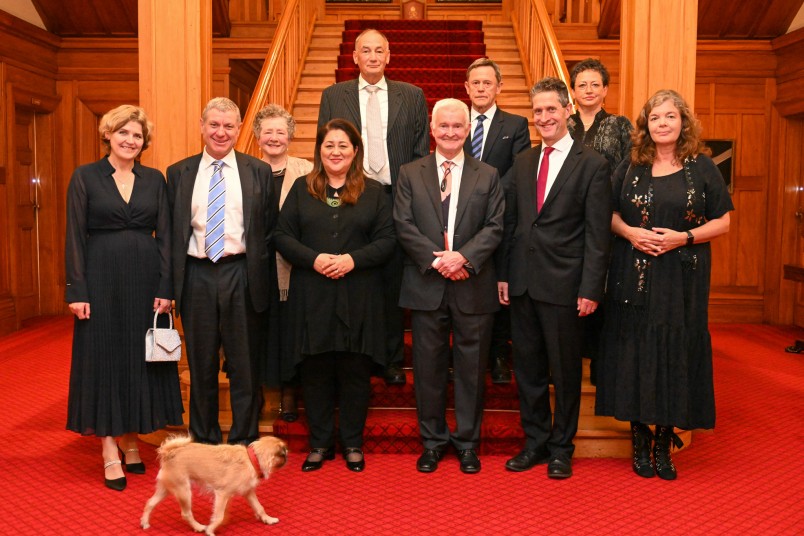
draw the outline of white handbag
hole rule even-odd
[[[146,362],[178,362],[181,358],[181,339],[177,330],[173,329],[173,323],[172,314],[168,313],[170,324],[170,328],[157,328],[157,324],[158,312],[154,314],[154,324],[153,328],[148,329],[145,338]]]

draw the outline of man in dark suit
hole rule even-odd
[[[414,383],[420,431],[425,449],[416,465],[420,472],[433,472],[450,442],[458,451],[461,470],[466,473],[478,473],[481,465],[476,453],[480,437],[484,379],[494,314],[499,308],[497,297],[497,276],[492,256],[501,241],[504,209],[504,193],[496,170],[463,153],[463,144],[468,133],[469,113],[466,105],[455,99],[445,99],[435,104],[431,126],[436,142],[436,153],[401,167],[394,205],[394,217],[399,241],[407,255],[404,266],[400,305],[411,309],[413,344]],[[446,415],[450,338],[450,327],[453,335],[454,383],[456,427],[452,434],[447,426]]]
[[[505,112],[497,106],[496,99],[502,89],[502,78],[499,66],[490,58],[478,58],[467,68],[465,87],[471,102],[471,135],[464,144],[464,151],[479,160],[495,167],[502,178],[509,169],[516,155],[531,147],[530,135],[527,118]],[[508,359],[510,352],[510,316],[508,306],[503,306],[495,315],[491,347],[491,377],[493,383],[511,383],[511,374]]]
[[[360,70],[359,79],[339,83],[329,87],[322,93],[318,121],[319,128],[333,118],[343,118],[353,123],[361,133],[365,145],[364,168],[366,175],[382,183],[392,200],[400,166],[430,153],[427,106],[422,90],[410,84],[388,80],[383,75],[390,58],[389,44],[384,35],[376,30],[366,30],[357,37],[353,57]],[[384,377],[387,384],[405,384],[405,376],[400,367],[403,360],[403,334],[404,318],[402,309],[398,306],[401,278],[402,251],[398,247],[385,267],[384,275],[386,307],[387,361]]]
[[[571,460],[574,450],[573,440],[578,428],[582,371],[582,334],[580,318],[594,312],[602,298],[608,261],[611,219],[609,166],[606,159],[571,138],[567,128],[571,106],[566,86],[560,80],[548,77],[539,81],[531,90],[535,126],[543,139],[540,145],[519,155],[504,180],[506,187],[505,229],[499,289],[501,303],[510,303],[515,375],[519,391],[521,420],[526,438],[525,449],[506,463],[506,469],[522,472],[540,463],[548,463],[549,478],[568,478],[572,475]],[[555,387],[555,415],[552,424],[549,389],[550,376]]]
[[[223,440],[218,420],[218,376],[220,365],[219,350],[223,346],[230,385],[232,423],[227,442],[234,444],[247,444],[258,439],[258,420],[261,397],[256,359],[259,353],[262,317],[270,302],[270,243],[276,216],[276,208],[270,166],[255,158],[233,150],[242,121],[237,105],[227,98],[215,98],[208,103],[201,118],[201,134],[206,147],[202,152],[172,165],[167,169],[168,196],[173,216],[173,262],[176,308],[182,318],[192,385],[190,399],[190,432],[196,442],[216,444]]]

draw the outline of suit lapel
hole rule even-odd
[[[424,190],[429,198],[443,230],[445,222],[443,220],[441,206],[441,193],[439,187],[439,183],[435,153],[433,153],[421,161],[421,176],[423,183]]]
[[[571,176],[574,169],[580,161],[580,156],[582,153],[582,145],[576,140],[571,147],[567,156],[546,198],[542,207],[542,213],[549,208],[550,205]]]
[[[487,136],[482,154],[482,161],[487,161],[495,143],[502,130],[505,121],[500,110],[498,108],[497,112],[489,127],[489,131]]]
[[[462,217],[471,198],[472,193],[475,189],[479,176],[479,171],[477,161],[465,155],[464,166],[461,178],[461,182],[454,226],[456,231],[459,228]]]
[[[529,208],[533,217],[531,219],[535,220],[538,215],[536,208],[536,186],[539,162],[542,148],[541,144],[529,151],[526,156],[529,162],[523,163],[523,169],[533,171],[527,172],[521,180],[524,181],[524,188],[522,190],[528,199],[525,205]]]
[[[173,221],[186,222],[182,230],[182,238],[185,245],[189,244],[190,237],[192,230],[191,220],[192,216],[192,200],[195,183],[199,173],[199,168],[201,160],[201,153],[186,161],[185,167],[181,171],[180,179],[179,179],[178,206],[181,212],[178,218]]]
[[[254,183],[256,179],[255,174],[256,172],[247,158],[241,153],[235,151],[235,155],[238,168],[238,172],[241,185],[243,210],[244,228],[245,234],[247,237],[251,221],[254,192]]]
[[[362,132],[362,126],[359,102],[359,88],[358,79],[354,79],[343,97],[344,99],[344,103],[349,113],[353,119],[353,122],[359,132]]]
[[[395,82],[386,80],[388,85],[388,120],[387,131],[390,132],[400,111],[402,102],[402,95],[398,85]]]

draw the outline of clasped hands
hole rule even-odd
[[[349,254],[338,255],[321,253],[317,256],[314,262],[313,268],[319,273],[331,279],[338,279],[342,278],[348,273],[354,269],[354,261]]]
[[[634,248],[647,254],[653,256],[658,256],[678,247],[685,245],[687,241],[687,237],[686,233],[667,228],[657,227],[650,229],[646,229],[632,226],[628,238]]]
[[[434,251],[433,253],[437,260],[432,267],[439,272],[443,277],[453,281],[464,280],[468,279],[470,275],[465,266],[468,261],[462,254],[456,251]]]

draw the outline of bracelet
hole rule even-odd
[[[695,237],[694,236],[690,230],[686,230],[687,238],[686,246],[690,246],[694,244]]]

